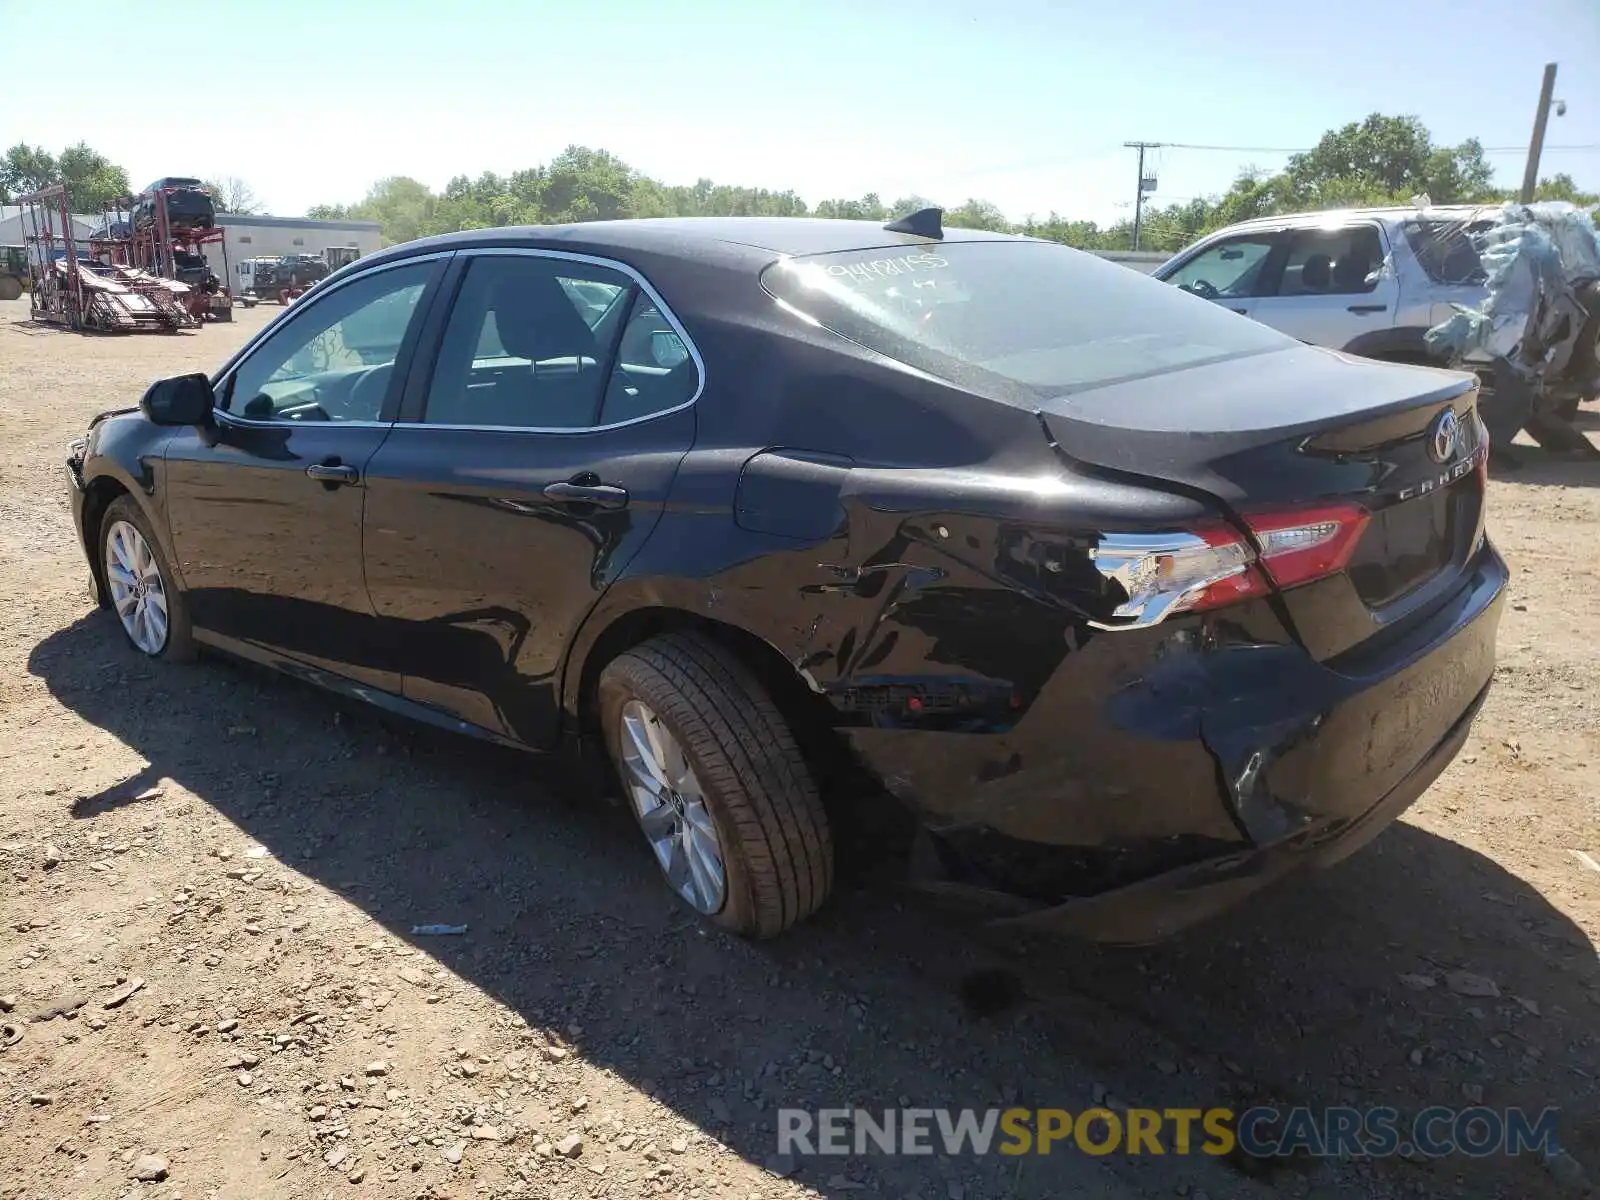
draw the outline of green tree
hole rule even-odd
[[[629,208],[636,175],[623,161],[606,151],[571,144],[548,165],[540,197],[540,211],[544,220],[553,224],[598,219],[615,219],[634,215]]]
[[[59,167],[54,157],[42,147],[32,147],[22,142],[9,148],[0,162],[0,186],[13,196],[28,194],[60,181]]]
[[[1581,207],[1593,207],[1600,204],[1600,193],[1580,191],[1569,173],[1558,173],[1557,175],[1539,181],[1535,191],[1535,200],[1565,201]]]
[[[1329,207],[1323,199],[1356,197],[1408,201],[1411,195],[1426,193],[1435,203],[1472,202],[1489,194],[1493,173],[1476,138],[1450,149],[1435,147],[1427,129],[1416,116],[1388,116],[1374,112],[1363,121],[1327,132],[1311,151],[1292,156],[1285,171],[1295,201],[1307,208]]]
[[[83,213],[94,213],[113,200],[127,196],[131,190],[128,176],[125,170],[81,141],[62,152],[58,161],[60,180],[66,187],[72,211]]]
[[[374,183],[364,200],[344,210],[342,215],[350,219],[373,220],[382,224],[384,238],[392,243],[409,241],[436,231],[432,226],[437,199],[425,185],[410,177],[392,176]]]
[[[814,215],[819,218],[871,220],[883,221],[889,219],[889,213],[877,194],[873,192],[867,194],[858,200],[846,199],[833,199],[821,201],[816,207]]]
[[[968,199],[961,207],[943,213],[942,224],[948,227],[1003,232],[1011,232],[1014,228],[995,204],[978,199]],[[892,215],[899,216],[916,209],[902,209],[897,205]],[[917,207],[926,207],[920,203]]]

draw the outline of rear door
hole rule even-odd
[[[290,311],[220,376],[215,430],[182,430],[167,446],[165,464],[166,505],[180,569],[196,625],[246,652],[254,646],[398,692],[400,674],[390,665],[361,572],[361,524],[367,463],[389,431],[427,297],[446,260],[410,260],[361,274]]]
[[[1169,270],[1158,272],[1158,278],[1242,315],[1253,316],[1258,297],[1266,292],[1275,262],[1274,251],[1278,244],[1278,233],[1268,230],[1227,236],[1207,244]]]
[[[702,367],[683,329],[640,275],[619,263],[542,251],[462,251],[446,285],[454,293],[429,371],[416,373],[400,421],[368,466],[364,548],[367,584],[377,610],[403,650],[404,695],[494,732],[533,745],[548,745],[558,728],[559,673],[566,646],[593,604],[643,544],[658,520],[681,460],[693,442]]]
[[[1390,327],[1395,320],[1399,294],[1394,272],[1381,270],[1389,250],[1383,231],[1375,222],[1357,222],[1337,228],[1303,228],[1287,231],[1281,261],[1267,281],[1266,293],[1253,302],[1252,317],[1308,344],[1342,349],[1360,336]]]

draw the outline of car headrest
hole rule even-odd
[[[1369,259],[1363,255],[1349,254],[1339,258],[1332,271],[1332,279],[1341,291],[1357,291],[1365,288],[1365,281],[1372,268]]]
[[[490,302],[501,344],[509,354],[534,361],[571,356],[596,356],[596,344],[592,333],[555,277],[517,273],[506,277],[497,282]]]
[[[1301,284],[1303,288],[1314,290],[1324,290],[1329,286],[1331,279],[1331,259],[1328,255],[1318,254],[1308,258],[1303,265],[1301,271]]]

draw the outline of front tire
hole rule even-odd
[[[816,783],[781,712],[751,672],[723,647],[692,632],[656,637],[620,655],[605,667],[599,681],[600,719],[607,746],[630,806],[671,888],[712,922],[743,936],[762,938],[778,935],[810,915],[824,902],[832,886],[834,863],[831,835]]]
[[[142,510],[131,497],[123,494],[108,505],[99,526],[99,549],[107,596],[126,637],[136,650],[150,657],[175,662],[188,662],[196,656],[187,607],[169,566]]]

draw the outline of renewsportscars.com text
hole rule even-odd
[[[1316,1157],[1384,1157],[1397,1154],[1490,1156],[1554,1152],[1557,1109],[1547,1108],[1533,1116],[1520,1109],[1435,1107],[1423,1109],[1407,1122],[1394,1107],[1254,1108],[1238,1111],[1224,1107],[1148,1109],[952,1109],[912,1108],[873,1111],[859,1108],[778,1110],[777,1153],[790,1156],[907,1155],[1019,1155],[1076,1152],[1092,1155],[1228,1155],[1236,1149],[1258,1158],[1300,1153]]]

